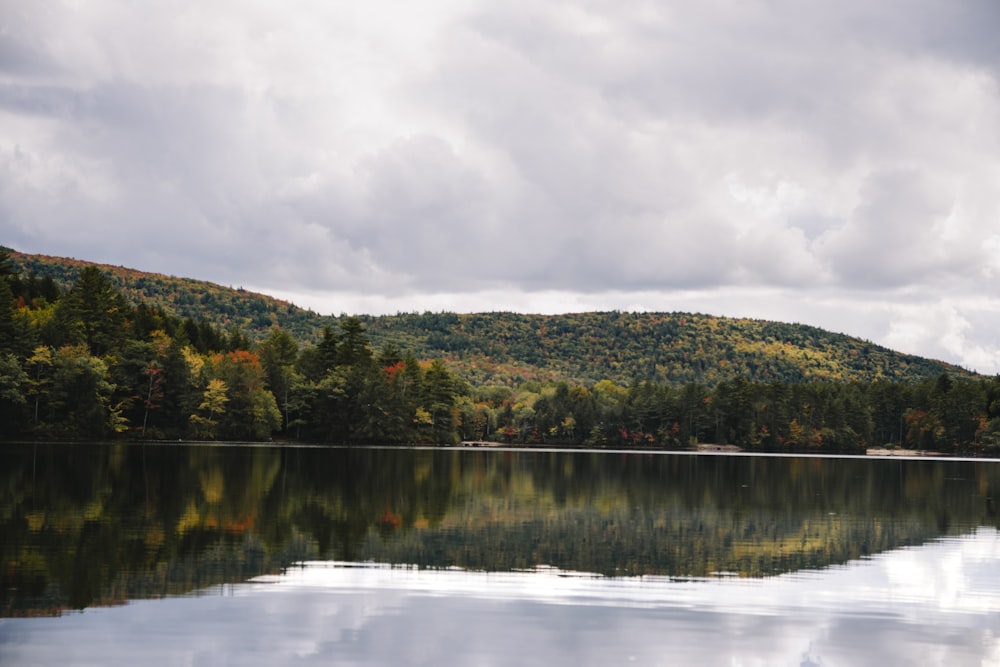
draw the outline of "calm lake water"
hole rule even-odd
[[[279,664],[398,665],[1000,665],[1000,462],[747,456],[525,450],[330,448],[174,445],[38,445],[0,445],[0,664],[274,665]]]

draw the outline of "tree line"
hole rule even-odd
[[[362,318],[346,317],[323,330],[318,342],[304,344],[277,326],[258,344],[235,328],[225,330],[201,319],[179,318],[154,305],[132,305],[98,267],[84,267],[73,285],[63,292],[49,279],[19,275],[5,252],[0,255],[0,436],[8,438],[100,438],[262,440],[271,438],[348,443],[453,443],[470,441],[610,447],[686,448],[698,443],[717,443],[764,451],[858,451],[882,445],[963,453],[1000,452],[1000,379],[943,375],[915,382],[750,381],[740,376],[710,384],[695,382],[676,385],[649,380],[621,383],[606,379],[591,383],[559,381],[471,385],[439,359],[423,360],[389,341],[374,350]]]
[[[605,380],[588,387],[564,383],[523,385],[520,389],[506,392],[494,412],[498,441],[558,444],[582,444],[599,447],[640,447],[682,449],[701,443],[729,445],[752,451],[864,453],[868,448],[884,446],[962,454],[1000,453],[1000,379],[955,379],[943,374],[939,378],[910,383],[877,381],[871,382],[753,383],[741,378],[721,382],[711,388],[694,382],[679,387],[643,381],[626,387]]]
[[[275,437],[341,442],[456,442],[459,438],[458,398],[468,394],[468,387],[439,361],[425,363],[389,344],[374,352],[358,318],[345,318],[336,330],[327,326],[316,345],[301,346],[286,330],[275,327],[259,345],[236,329],[224,331],[206,322],[174,316],[157,307],[130,304],[102,271],[92,266],[83,268],[73,286],[64,293],[33,276],[19,277],[6,256],[0,258],[0,436],[86,439],[103,438],[264,440]]]

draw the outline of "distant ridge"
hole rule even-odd
[[[694,382],[710,385],[738,377],[757,382],[850,381],[916,381],[945,373],[969,378],[976,374],[944,362],[903,354],[861,339],[806,325],[685,313],[592,312],[561,315],[529,315],[506,312],[470,314],[434,313],[361,316],[375,347],[391,342],[424,358],[440,358],[471,383],[513,385],[526,381],[564,380],[591,384],[604,379],[624,384],[648,380],[678,385]],[[338,318],[318,314],[273,297],[203,281],[78,260],[12,251],[11,258],[22,273],[49,276],[63,289],[70,287],[83,267],[93,265],[104,271],[131,302],[158,306],[181,317],[204,319],[224,328],[236,328],[254,339],[262,339],[273,326],[281,326],[304,344],[318,340],[324,326],[336,326]]]
[[[363,318],[374,340],[390,340],[408,348],[440,356],[475,384],[509,384],[513,381],[570,379],[586,383],[609,379],[625,384],[648,380],[678,385],[694,382],[710,386],[738,376],[755,382],[856,381],[912,381],[949,374],[971,378],[974,374],[951,364],[896,352],[868,341],[806,325],[685,313],[596,312],[559,315],[527,315],[512,313],[461,314],[441,313],[408,314]]]

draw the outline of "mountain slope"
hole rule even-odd
[[[473,384],[514,384],[527,380],[567,380],[592,384],[605,378],[623,384],[645,379],[678,385],[696,381],[710,386],[738,375],[752,381],[913,381],[946,373],[968,376],[972,374],[950,364],[895,352],[867,341],[805,325],[684,313],[635,313],[609,312],[558,315],[422,313],[362,317],[375,347],[391,342],[424,358],[441,358]],[[223,328],[235,327],[260,340],[273,325],[286,329],[302,343],[317,340],[324,326],[336,326],[337,318],[322,316],[276,298],[206,282],[97,264],[131,302],[157,305],[181,317],[203,318]],[[23,274],[52,277],[64,289],[71,285],[86,261],[12,252],[11,259]]]
[[[406,347],[442,356],[473,383],[508,382],[512,378],[547,380],[569,378],[590,383],[606,378],[625,383],[646,379],[678,385],[695,381],[711,386],[723,380],[740,376],[752,381],[771,382],[876,380],[913,381],[946,373],[972,375],[946,363],[895,352],[867,341],[804,325],[683,313],[633,313],[607,312],[542,316],[507,313],[469,314],[428,313],[365,318],[373,340],[390,340]]]
[[[223,329],[236,328],[254,338],[262,338],[273,325],[281,326],[301,341],[312,341],[328,320],[312,312],[285,301],[239,288],[226,287],[205,281],[140,271],[120,266],[100,264],[69,258],[27,254],[11,251],[11,261],[24,274],[34,274],[41,278],[51,277],[62,290],[69,289],[78,277],[81,269],[87,266],[96,266],[108,275],[115,287],[132,303],[161,307],[179,317],[189,317],[196,320],[204,319]]]

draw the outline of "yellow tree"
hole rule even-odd
[[[39,409],[43,398],[48,398],[51,381],[51,373],[53,360],[52,349],[43,345],[35,348],[34,353],[27,360],[26,365],[29,378],[27,385],[27,393],[33,403],[33,425],[37,427],[39,422]]]
[[[226,409],[225,405],[228,401],[227,386],[223,379],[213,378],[208,383],[204,392],[202,401],[198,407],[198,411],[189,417],[197,437],[213,438],[215,434],[215,428],[218,424],[218,417],[225,413]]]

